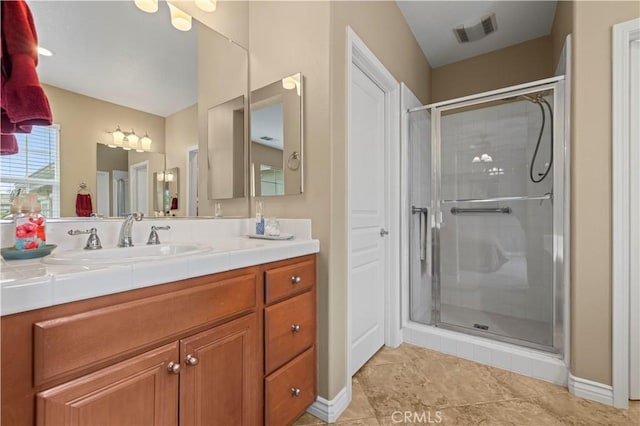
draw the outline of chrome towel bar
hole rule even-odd
[[[454,207],[450,210],[452,215],[471,213],[492,213],[507,214],[511,214],[513,210],[509,207],[497,208],[458,208]]]

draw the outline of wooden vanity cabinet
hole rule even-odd
[[[290,423],[312,403],[316,396],[315,254],[298,258],[155,286],[2,317],[1,354],[1,423],[8,425],[249,425]],[[304,272],[312,276],[312,286],[293,286],[294,291],[278,299],[280,304],[304,294],[307,300],[305,305],[283,305],[289,310],[305,308],[304,333],[290,331],[294,337],[269,329],[269,342],[265,342],[265,319],[273,324],[290,322],[291,314],[278,314],[275,301],[265,309],[265,281],[269,281],[269,272],[303,263],[314,270]],[[278,342],[287,350],[284,356],[271,349]],[[270,351],[270,371],[265,371],[265,348]],[[292,392],[293,388],[302,390],[296,396]],[[267,308],[276,314],[265,314]]]
[[[315,256],[298,261],[272,265],[265,273],[265,300],[266,306],[264,310],[265,374],[265,424],[275,426],[288,425],[295,421],[317,398],[317,302],[316,261]]]

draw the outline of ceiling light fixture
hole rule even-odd
[[[38,46],[37,49],[38,54],[42,56],[46,56],[49,57],[53,56],[54,53],[50,50],[40,46]]]
[[[167,3],[169,7],[170,11],[171,19],[171,23],[173,27],[181,31],[189,31],[192,27],[192,17],[180,9],[169,3]]]
[[[141,10],[148,13],[155,13],[158,9],[158,0],[134,0],[135,5]]]

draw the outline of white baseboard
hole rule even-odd
[[[570,393],[576,396],[591,400],[612,406],[613,404],[613,390],[612,386],[589,380],[573,376],[572,374],[569,374],[568,386]]]
[[[316,401],[307,409],[307,412],[320,419],[328,423],[334,423],[348,406],[350,403],[350,398],[346,387],[341,390],[338,393],[332,400],[328,400],[320,396],[318,396]]]

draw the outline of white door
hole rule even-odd
[[[144,162],[137,163],[130,166],[131,186],[131,212],[142,212],[145,216],[148,215],[149,210],[148,199],[148,188],[149,184],[148,175],[148,161],[142,161]]]
[[[630,198],[631,210],[630,214],[631,234],[630,257],[631,261],[630,280],[630,364],[629,368],[630,376],[630,399],[640,401],[640,261],[640,173],[637,169],[640,165],[640,125],[637,119],[640,113],[640,83],[637,77],[640,73],[640,40],[636,40],[630,43],[630,117],[637,117],[630,120],[630,144],[631,164],[630,171],[631,177]]]
[[[198,212],[198,153],[199,151],[197,146],[190,148],[187,153],[187,165],[188,169],[187,176],[187,216],[197,216]]]
[[[110,215],[109,178],[109,172],[101,171],[96,171],[97,187],[97,213],[101,215],[108,216]]]
[[[385,155],[385,93],[356,64],[351,64],[352,74],[350,85],[351,98],[349,116],[349,162],[348,166],[349,180],[348,186],[350,241],[349,264],[349,318],[351,331],[350,352],[350,371],[352,375],[385,344],[385,311],[386,243],[388,239],[383,234],[382,229],[386,227],[385,206],[385,192],[387,175]]]

